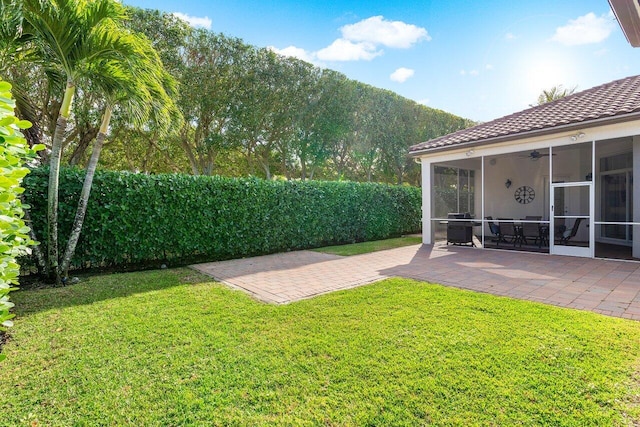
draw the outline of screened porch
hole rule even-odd
[[[585,134],[581,132],[571,136],[571,144],[560,146],[534,146],[523,151],[503,152],[477,147],[455,157],[450,155],[440,161],[436,158],[430,159],[431,188],[430,213],[432,241],[437,244],[467,245],[474,247],[620,259],[640,259],[640,245],[633,243],[633,232],[640,222],[634,220],[634,199],[634,158],[640,157],[640,137],[630,137],[584,142]]]

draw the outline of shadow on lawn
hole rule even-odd
[[[149,270],[145,271],[84,276],[79,283],[62,287],[36,287],[32,285],[11,293],[11,300],[16,304],[15,313],[19,316],[27,316],[34,313],[54,309],[90,304],[110,299],[125,297],[141,293],[157,291],[183,285],[211,282],[211,278],[188,268],[177,268],[175,269]]]

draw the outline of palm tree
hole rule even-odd
[[[110,121],[114,108],[119,108],[120,112],[126,115],[133,124],[141,126],[150,119],[154,122],[154,126],[161,132],[169,130],[168,125],[180,119],[180,115],[170,94],[175,96],[176,82],[164,69],[161,61],[147,39],[133,33],[128,32],[120,38],[119,43],[128,43],[127,50],[131,53],[126,58],[127,62],[110,60],[98,61],[92,65],[90,74],[94,85],[100,89],[105,99],[104,111],[101,124],[86,170],[85,178],[81,192],[70,236],[61,263],[61,273],[65,282],[68,275],[68,271],[82,228],[95,172],[103,144],[107,136]]]
[[[539,96],[537,101],[537,105],[540,105],[560,99],[572,94],[577,90],[577,85],[572,88],[565,88],[561,85],[557,85],[547,90],[543,90]]]
[[[59,172],[63,138],[65,133],[78,80],[86,73],[90,64],[98,58],[117,58],[120,54],[114,51],[113,42],[117,35],[114,31],[114,21],[122,19],[124,10],[121,5],[112,0],[23,0],[19,2],[23,19],[23,33],[32,36],[33,43],[49,75],[61,75],[67,81],[51,145],[48,191],[47,234],[47,264],[44,272],[60,285],[61,277],[58,262],[58,200]]]
[[[96,145],[81,198],[72,236],[74,240],[65,253],[70,261],[81,228],[94,172],[110,120],[112,109],[124,99],[136,99],[137,104],[148,102],[152,92],[160,99],[171,103],[162,85],[168,81],[161,64],[149,41],[124,29],[125,9],[118,1],[111,0],[2,0],[3,5],[17,3],[22,17],[22,33],[29,38],[49,79],[63,78],[65,88],[51,144],[47,215],[47,262],[43,272],[58,284],[62,283],[62,277],[65,269],[61,268],[58,246],[58,200],[59,172],[64,138],[77,85],[85,79],[101,88],[106,97],[106,107],[102,125]],[[141,108],[130,110],[135,118],[140,119],[145,116]],[[149,103],[159,111],[158,102]],[[68,269],[68,260],[65,264]]]

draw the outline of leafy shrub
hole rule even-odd
[[[9,300],[9,292],[15,289],[14,285],[18,285],[19,267],[15,257],[28,253],[28,246],[35,243],[29,239],[29,229],[22,219],[24,214],[23,209],[28,207],[22,204],[19,196],[23,191],[20,183],[30,170],[23,165],[35,155],[35,151],[44,147],[37,146],[30,150],[20,130],[31,126],[30,122],[18,120],[14,114],[15,103],[10,92],[12,86],[7,82],[0,80],[0,335],[4,333],[8,327],[12,326],[10,309],[14,306]],[[4,355],[0,354],[0,361],[4,359]]]
[[[420,190],[412,187],[346,182],[296,182],[267,181],[255,178],[224,178],[169,174],[151,175],[102,171],[96,174],[82,234],[72,263],[74,268],[125,267],[166,262],[174,265],[203,260],[219,260],[360,241],[381,239],[420,230],[421,207]],[[47,168],[34,170],[25,180],[26,198],[33,207],[33,225],[41,241],[45,241]],[[74,216],[75,201],[81,188],[84,172],[74,169],[62,169],[60,177],[60,236],[67,236]]]

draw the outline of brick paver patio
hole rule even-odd
[[[324,254],[311,251],[300,251],[243,259],[199,264],[192,267],[228,285],[248,292],[262,301],[273,303],[286,303],[333,291],[351,288],[391,277],[403,277],[471,290],[601,313],[607,315],[640,320],[640,263],[493,250],[480,250],[471,248],[447,246],[416,245],[349,257]]]

